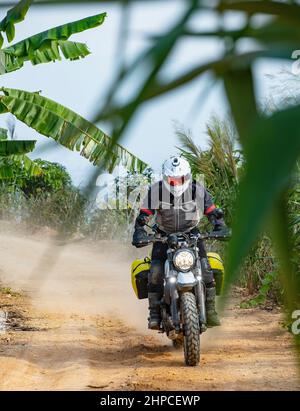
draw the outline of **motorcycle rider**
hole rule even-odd
[[[161,234],[168,234],[178,232],[198,232],[197,226],[204,213],[213,227],[213,231],[220,232],[226,228],[222,211],[215,206],[210,195],[201,184],[192,179],[191,170],[188,161],[179,156],[172,156],[163,163],[162,170],[163,179],[151,185],[135,222],[135,229],[132,244],[139,248],[147,244],[147,233],[144,227],[149,221],[150,216],[155,215],[158,229]],[[167,243],[155,242],[153,246],[151,258],[151,266],[148,281],[149,316],[148,328],[153,329],[159,329],[161,320],[160,315],[160,301],[163,295],[164,265],[167,258]],[[220,322],[215,306],[216,291],[214,277],[208,261],[206,251],[202,240],[199,240],[197,245],[199,249],[199,254],[206,290],[206,310],[208,326],[219,326]]]

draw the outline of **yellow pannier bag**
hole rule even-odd
[[[148,298],[148,274],[150,270],[151,261],[149,257],[145,257],[144,259],[138,259],[133,262],[131,266],[131,280],[133,289],[138,299],[143,299]]]
[[[221,257],[216,253],[212,252],[208,252],[207,254],[209,263],[213,272],[216,284],[216,295],[220,295],[222,290],[224,278],[224,266]]]

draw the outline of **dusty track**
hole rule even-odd
[[[168,340],[156,334],[151,334],[145,330],[147,311],[145,302],[136,300],[130,288],[128,265],[134,254],[135,250],[118,248],[116,255],[112,253],[112,244],[105,243],[93,248],[83,244],[56,245],[51,247],[39,238],[27,238],[2,234],[0,238],[0,281],[22,291],[25,295],[14,296],[0,293],[0,308],[11,313],[12,329],[0,335],[0,390],[54,389],[81,390],[97,389],[112,390],[170,389],[205,390],[223,389],[236,390],[248,389],[285,390],[300,390],[291,338],[280,326],[281,313],[253,310],[242,310],[235,307],[236,298],[224,314],[223,326],[208,332],[203,336],[201,366],[194,368],[183,367],[182,353],[174,351]]]

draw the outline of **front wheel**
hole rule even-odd
[[[182,293],[181,300],[181,308],[182,320],[184,328],[184,351],[185,361],[186,365],[191,366],[195,366],[199,363],[200,359],[200,331],[199,318],[197,306],[196,301],[194,294],[190,292]]]

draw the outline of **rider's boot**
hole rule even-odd
[[[216,311],[215,303],[216,295],[216,291],[214,277],[213,272],[211,269],[208,259],[206,257],[201,259],[201,265],[203,272],[204,281],[206,285],[206,312],[207,326],[210,327],[217,326],[221,325],[218,315]]]
[[[149,292],[148,295],[149,307],[148,328],[154,330],[159,330],[161,321],[160,306],[160,300],[161,294],[156,292]]]
[[[215,303],[216,297],[216,288],[214,287],[209,287],[211,288],[206,288],[206,308],[207,326],[209,327],[220,326],[221,324],[218,315],[216,311]]]

